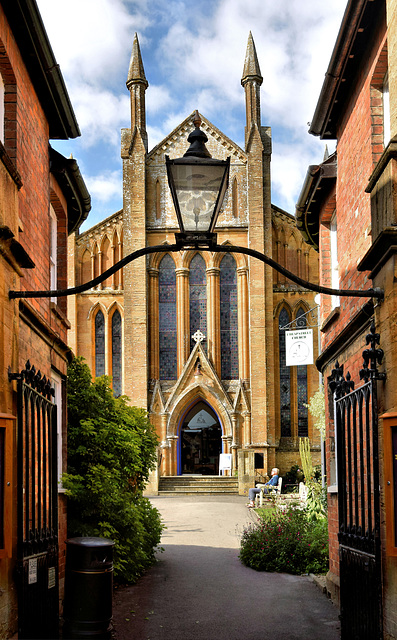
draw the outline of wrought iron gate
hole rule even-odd
[[[377,381],[385,376],[378,372],[376,365],[381,363],[384,353],[379,347],[379,337],[373,324],[366,340],[370,348],[363,350],[363,367],[360,372],[360,379],[365,382],[356,390],[349,374],[343,375],[343,367],[336,363],[328,382],[334,394],[334,414],[336,433],[339,523],[340,596],[341,610],[341,640],[377,640],[382,638],[382,589],[380,527],[377,392]]]
[[[18,637],[22,639],[53,639],[58,637],[59,614],[58,567],[58,533],[57,446],[56,407],[50,399],[55,394],[48,379],[27,362],[24,370],[19,374],[11,374],[10,377],[18,380],[18,500],[17,504],[18,532],[18,565],[17,569],[18,591]]]

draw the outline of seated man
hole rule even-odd
[[[272,487],[276,487],[278,485],[279,475],[279,469],[274,467],[271,471],[271,478],[266,484],[259,487],[250,488],[248,494],[249,500],[248,507],[251,508],[255,506],[254,502],[255,500],[255,496],[263,489],[264,493],[268,494]]]

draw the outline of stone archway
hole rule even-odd
[[[178,474],[203,475],[217,475],[219,471],[219,456],[222,451],[222,430],[220,422],[215,412],[207,403],[202,400],[198,400],[189,410],[184,417],[180,428],[178,454]]]

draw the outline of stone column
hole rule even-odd
[[[237,417],[236,413],[231,415],[232,425],[232,443],[231,447],[232,451],[232,469],[236,469],[238,465],[237,456],[238,442],[237,421]]]
[[[103,253],[104,252],[100,251],[98,253],[98,275],[101,275],[103,272]],[[103,282],[102,282],[96,287],[100,290],[104,289],[103,288]]]
[[[189,307],[188,288],[189,268],[178,268],[175,270],[176,276],[177,306],[177,373],[179,377],[188,358],[190,350],[189,329]]]
[[[241,267],[237,269],[237,291],[239,303],[238,306],[238,339],[239,361],[239,378],[245,380],[249,380],[249,308],[248,285],[248,267]]]
[[[160,375],[159,368],[159,307],[158,303],[159,297],[159,270],[154,268],[148,268],[149,286],[149,312],[148,316],[149,320],[149,341],[150,363],[149,377],[154,380],[158,380]]]
[[[116,248],[114,244],[111,245],[112,261],[112,265],[113,267],[116,263]],[[112,290],[115,290],[116,274],[117,273],[113,273],[111,277],[111,286]]]
[[[177,434],[172,436],[168,436],[168,438],[170,442],[169,456],[170,466],[169,464],[170,475],[175,476],[177,475],[177,446],[178,438]]]
[[[251,415],[248,411],[244,411],[242,415],[243,415],[244,423],[243,429],[244,437],[244,446],[248,446],[251,445],[252,441],[251,434]]]
[[[208,358],[213,365],[219,377],[221,376],[221,361],[220,326],[220,290],[219,285],[220,269],[216,267],[212,267],[207,270],[207,280],[209,292],[207,314],[207,330]]]
[[[118,290],[123,289],[123,268],[120,268],[118,272]],[[122,253],[122,242],[118,240],[118,259],[121,260],[123,256]]]

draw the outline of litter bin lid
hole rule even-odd
[[[112,570],[113,564],[113,548],[115,544],[113,540],[97,537],[90,537],[77,537],[66,540],[67,549],[66,558],[66,571],[71,570],[85,570],[97,572]]]
[[[87,537],[77,537],[66,540],[66,544],[81,546],[91,547],[103,547],[114,546],[115,542],[112,540],[99,537],[91,537],[85,536]]]

